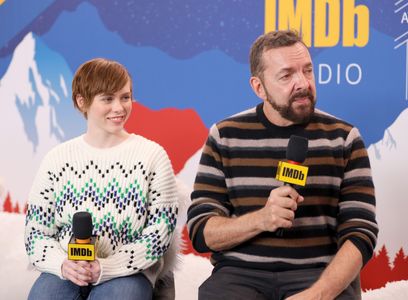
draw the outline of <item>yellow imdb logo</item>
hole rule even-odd
[[[308,167],[289,163],[280,161],[278,165],[277,173],[276,175],[276,179],[283,182],[302,186],[305,186],[307,177],[308,169]]]
[[[95,245],[91,244],[71,244],[71,242],[68,246],[68,259],[71,260],[76,260],[91,261],[95,260]]]

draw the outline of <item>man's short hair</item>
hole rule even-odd
[[[280,30],[278,31],[273,31],[262,35],[256,39],[251,48],[250,53],[250,70],[252,76],[262,77],[262,74],[265,68],[262,57],[264,52],[271,49],[283,47],[291,46],[299,42],[304,44],[300,35],[296,31],[290,30]]]
[[[120,90],[129,82],[130,84],[130,90],[132,94],[132,82],[130,74],[125,67],[118,62],[102,58],[95,58],[84,63],[79,67],[74,76],[72,83],[72,99],[76,108],[81,111],[76,100],[77,96],[80,95],[84,98],[84,108],[89,108],[95,96],[99,94],[113,94]]]

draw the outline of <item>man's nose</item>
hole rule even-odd
[[[310,87],[310,83],[308,79],[302,72],[298,72],[300,73],[296,73],[295,80],[295,89],[297,90],[306,89]]]

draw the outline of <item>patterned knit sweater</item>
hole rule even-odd
[[[121,144],[105,150],[92,147],[84,141],[83,136],[77,137],[58,146],[49,152],[44,159],[37,174],[30,193],[26,220],[25,245],[30,261],[39,271],[51,273],[61,277],[61,267],[63,260],[67,258],[67,248],[72,232],[72,215],[78,211],[87,211],[91,213],[93,222],[93,235],[97,236],[97,255],[101,268],[101,275],[96,285],[113,278],[130,275],[139,272],[144,272],[153,284],[160,269],[161,258],[169,246],[175,226],[178,207],[175,179],[171,164],[163,148],[157,144],[142,137],[132,134]]]
[[[188,211],[188,227],[190,237],[196,250],[200,252],[212,251],[206,245],[202,230],[210,216],[222,216],[229,217],[240,216],[259,209],[265,205],[271,190],[284,184],[275,179],[278,162],[285,159],[288,142],[292,134],[307,137],[309,141],[307,158],[303,164],[310,167],[305,187],[297,187],[298,192],[305,198],[296,211],[293,228],[284,230],[283,236],[278,236],[273,232],[264,232],[245,242],[231,249],[213,253],[211,259],[216,269],[226,265],[281,271],[304,268],[324,267],[331,261],[339,248],[346,240],[350,240],[361,252],[364,264],[371,257],[376,243],[378,229],[375,217],[375,197],[369,161],[365,147],[357,129],[343,121],[317,110],[308,124],[279,127],[270,123],[263,112],[263,104],[231,117],[213,126],[203,151],[192,195],[193,202]]]

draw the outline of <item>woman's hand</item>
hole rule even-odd
[[[90,263],[86,261],[74,261],[65,259],[61,267],[62,275],[64,278],[69,280],[75,284],[79,286],[87,286],[91,282],[94,277],[93,272],[92,274]],[[99,263],[97,263],[98,267],[100,273]]]
[[[94,283],[97,282],[100,276],[101,270],[100,265],[98,260],[93,261],[89,262],[89,270],[91,273],[91,278],[90,283]]]

